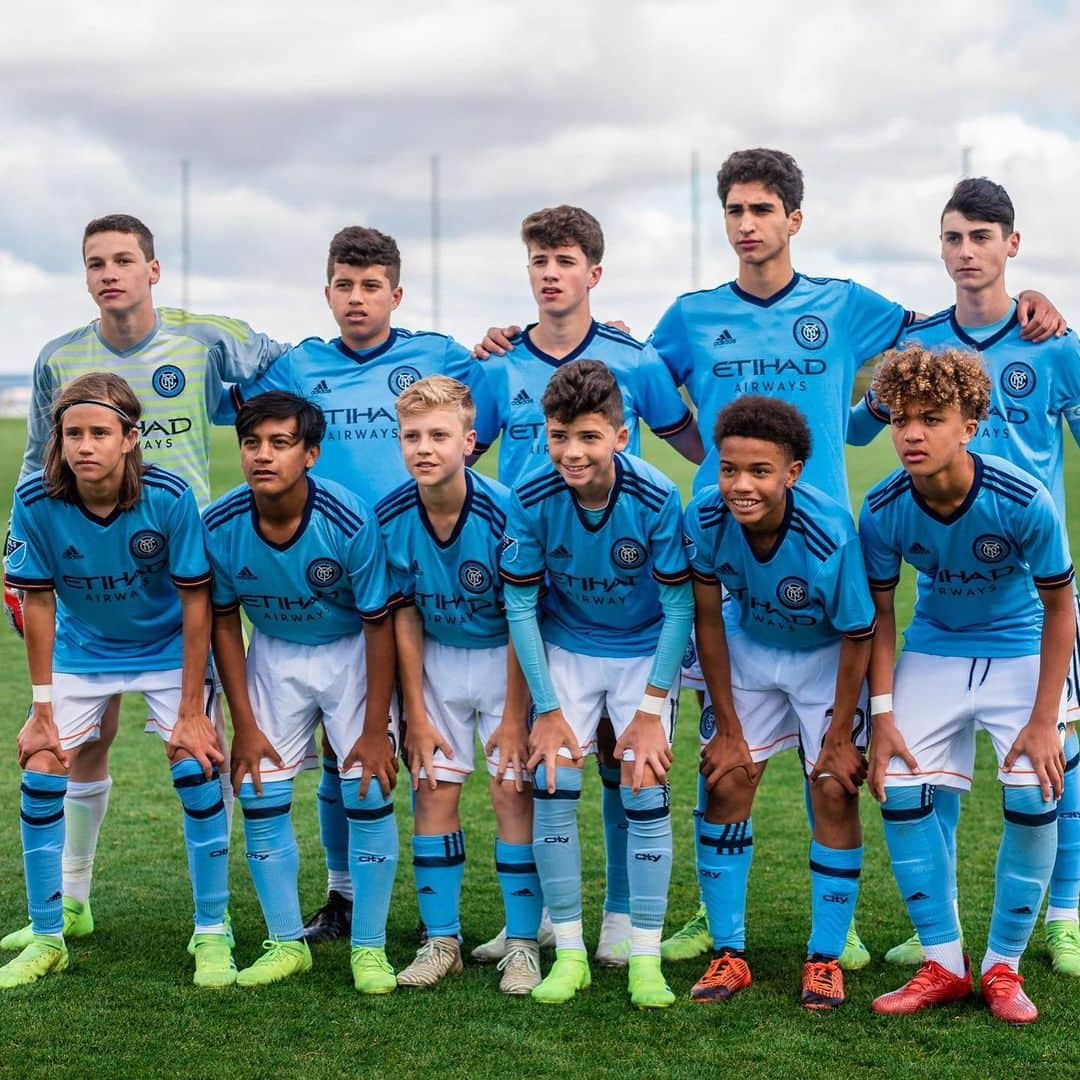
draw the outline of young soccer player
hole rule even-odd
[[[401,258],[395,239],[374,229],[352,226],[340,230],[331,241],[327,261],[326,301],[341,334],[329,342],[311,337],[292,349],[262,377],[233,388],[229,395],[233,407],[267,390],[284,390],[319,403],[328,426],[314,474],[342,483],[372,506],[408,478],[399,448],[395,401],[401,392],[423,377],[441,373],[469,385],[478,409],[476,453],[481,453],[496,437],[491,400],[486,390],[484,371],[466,349],[442,334],[408,331],[391,325],[392,315],[402,301]],[[327,902],[308,919],[305,931],[310,944],[348,935],[352,898],[347,854],[348,829],[332,752],[324,739],[322,777],[317,796],[320,831],[328,868]],[[226,400],[218,418],[225,420],[235,415]]]
[[[696,641],[708,693],[700,730],[707,801],[696,843],[699,881],[716,950],[711,964],[690,993],[695,1002],[725,1001],[752,982],[744,954],[746,885],[753,851],[751,808],[758,781],[769,758],[786,749],[798,746],[808,775],[814,814],[810,859],[812,926],[802,984],[802,1003],[809,1009],[833,1009],[845,1001],[843,975],[838,965],[857,897],[862,854],[857,794],[866,772],[864,750],[869,736],[864,685],[875,621],[859,541],[848,509],[800,479],[812,447],[808,424],[795,407],[772,398],[748,395],[725,407],[718,416],[714,436],[719,458],[719,485],[701,489],[686,510],[686,545],[694,580]],[[723,604],[721,585],[733,602]]]
[[[659,951],[671,866],[671,829],[666,779],[677,708],[678,670],[692,621],[692,597],[681,537],[682,513],[677,489],[668,479],[639,459],[623,454],[629,434],[623,422],[621,394],[613,374],[600,362],[581,360],[560,367],[543,394],[550,462],[528,474],[513,491],[500,564],[512,641],[527,680],[537,716],[530,737],[530,768],[534,768],[534,854],[556,935],[556,963],[532,996],[541,1003],[565,1003],[591,982],[581,923],[581,874],[576,815],[581,788],[581,754],[594,752],[597,721],[605,702],[616,734],[615,759],[622,762],[621,795],[628,821],[628,867],[632,947],[628,965],[631,1002],[641,1008],[666,1007],[675,1000],[661,972]]]
[[[319,407],[304,399],[278,391],[256,396],[241,407],[236,424],[245,483],[211,505],[203,518],[214,572],[214,651],[233,718],[232,770],[244,816],[248,863],[269,932],[264,955],[237,975],[238,986],[261,986],[307,971],[311,966],[297,895],[298,852],[290,818],[293,779],[303,766],[306,747],[320,721],[333,753],[348,820],[348,863],[353,885],[352,970],[358,991],[385,994],[397,985],[385,952],[385,927],[397,858],[397,836],[391,794],[396,774],[395,733],[390,717],[395,655],[385,552],[376,522],[364,503],[337,483],[308,475],[317,460],[326,422]],[[252,620],[251,644],[245,658],[240,609]]]
[[[705,456],[697,426],[664,364],[652,349],[619,330],[596,322],[591,313],[591,292],[601,279],[604,238],[600,223],[584,209],[564,205],[532,212],[522,221],[521,238],[527,249],[529,282],[538,310],[536,323],[515,332],[503,348],[489,350],[477,345],[477,354],[484,356],[501,432],[498,478],[509,486],[546,458],[546,423],[540,403],[549,379],[561,366],[581,357],[601,361],[609,367],[619,384],[629,436],[627,452],[639,455],[641,421],[695,465]],[[614,740],[609,719],[604,715],[598,730],[598,763],[603,784],[602,807],[607,860],[604,911],[596,958],[601,965],[626,965],[630,949],[629,899],[626,860],[627,824],[619,792],[620,765],[612,756]],[[505,934],[473,950],[474,959],[488,960],[500,957]]]
[[[998,455],[1035,476],[1048,488],[1062,517],[1065,513],[1063,458],[1065,424],[1080,443],[1080,342],[1073,331],[1038,346],[1022,339],[1016,305],[1005,286],[1005,266],[1020,248],[1013,205],[1005,189],[987,178],[961,180],[946,203],[941,220],[941,253],[946,269],[956,286],[956,305],[910,327],[905,336],[928,347],[953,347],[978,352],[991,377],[991,396],[987,420],[980,424],[971,445],[979,452]],[[1058,811],[1058,849],[1046,913],[1046,938],[1055,971],[1080,977],[1080,928],[1077,911],[1080,892],[1080,755],[1074,724],[1080,712],[1080,641],[1070,664],[1065,785]],[[865,444],[889,423],[888,414],[869,392],[853,412],[848,439]],[[955,899],[955,839],[960,810],[959,794],[945,789],[938,791],[934,807],[945,832]],[[921,964],[923,955],[917,934],[887,952],[884,959],[897,963]]]
[[[443,376],[432,376],[413,384],[398,397],[396,405],[403,458],[412,478],[375,507],[389,557],[393,586],[408,602],[394,613],[405,731],[404,745],[416,794],[413,851],[418,905],[428,936],[413,962],[398,974],[398,985],[428,988],[460,969],[460,894],[466,851],[458,809],[462,782],[473,772],[475,735],[484,743],[497,831],[495,862],[506,914],[507,937],[499,989],[508,994],[527,994],[540,982],[537,937],[543,900],[532,850],[532,790],[526,770],[528,693],[509,643],[498,570],[498,549],[504,531],[509,493],[505,487],[465,468],[475,444],[475,407],[467,386]]]
[[[156,467],[143,467],[139,443],[140,402],[125,381],[114,374],[88,373],[69,382],[56,399],[43,472],[33,473],[16,488],[10,531],[5,548],[5,571],[10,585],[25,591],[25,641],[34,705],[18,739],[22,783],[21,819],[31,936],[17,957],[0,969],[0,988],[19,987],[66,967],[61,854],[64,845],[67,775],[76,748],[97,738],[103,714],[113,696],[131,691],[143,694],[152,725],[165,741],[174,785],[184,810],[184,835],[195,903],[195,985],[216,988],[230,985],[237,977],[224,924],[227,903],[228,833],[217,766],[224,761],[208,713],[214,689],[208,674],[210,627],[209,570],[194,493],[182,479]]]
[[[966,997],[973,986],[952,898],[948,853],[934,804],[940,788],[971,789],[976,728],[987,731],[998,758],[1004,818],[988,947],[981,968],[981,992],[994,1017],[1016,1024],[1033,1022],[1039,1014],[1024,992],[1018,969],[1050,878],[1056,850],[1056,804],[1063,786],[1066,673],[1077,627],[1070,586],[1074,577],[1061,520],[1048,491],[1034,478],[1003,459],[968,450],[989,407],[991,383],[976,354],[947,349],[939,353],[914,345],[887,355],[874,375],[874,394],[890,411],[893,442],[903,466],[869,491],[860,518],[860,533],[878,617],[869,677],[873,723],[869,779],[872,792],[881,801],[887,847],[900,891],[923,947],[925,961],[910,983],[873,1001],[875,1013],[906,1014]],[[919,571],[915,611],[895,673],[894,589],[904,560]]]
[[[27,443],[19,480],[42,468],[56,394],[72,379],[95,370],[109,370],[125,378],[140,402],[139,441],[144,460],[177,474],[189,485],[200,509],[209,504],[209,421],[224,384],[251,377],[268,366],[287,348],[235,319],[155,307],[151,291],[162,275],[151,231],[142,221],[128,214],[112,214],[89,222],[84,231],[82,252],[88,293],[99,310],[99,319],[46,344],[34,365]],[[108,767],[108,751],[118,726],[119,698],[106,709],[98,741],[86,743],[73,752],[65,802],[66,832],[64,855],[64,931],[69,938],[84,937],[94,931],[89,896],[98,836],[107,808],[112,783]],[[0,939],[0,949],[21,949],[29,942],[29,926]],[[226,769],[222,779],[227,815],[231,814],[232,796]],[[224,721],[219,709],[213,718],[224,741]],[[7,591],[8,606],[18,612],[18,597]]]

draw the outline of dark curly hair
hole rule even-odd
[[[584,359],[574,361],[559,368],[548,382],[541,402],[545,417],[567,424],[584,414],[600,413],[615,429],[621,428],[624,422],[623,398],[614,376],[606,365],[598,361]]]
[[[800,208],[804,192],[803,175],[794,158],[785,152],[773,149],[756,148],[736,151],[725,160],[717,175],[717,188],[721,203],[725,205],[730,188],[735,184],[760,182],[769,190],[780,197],[787,215]]]
[[[958,407],[965,419],[979,420],[987,417],[991,391],[990,379],[980,357],[975,353],[953,348],[933,350],[914,344],[908,344],[903,347],[886,352],[874,372],[872,389],[878,400],[893,413],[903,413],[911,401],[928,401],[940,408]]]
[[[333,238],[330,245],[327,264],[327,281],[331,283],[335,262],[355,267],[384,266],[392,288],[396,288],[400,282],[401,257],[396,241],[391,237],[374,229],[358,226],[349,226],[339,231]]]
[[[806,461],[810,456],[812,448],[812,437],[806,420],[802,413],[792,405],[774,398],[760,395],[746,395],[738,398],[723,409],[718,415],[714,430],[714,441],[718,450],[726,437],[740,437],[757,439],[778,445],[787,453],[792,461]]]

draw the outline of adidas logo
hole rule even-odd
[[[912,902],[921,901],[929,899],[928,895],[920,891],[906,897],[906,902]]]
[[[534,400],[524,387],[511,399],[511,407],[522,407],[528,405],[534,404]]]
[[[909,549],[909,553],[915,555],[922,555],[929,554],[929,551],[922,545],[916,541],[912,543]]]
[[[49,898],[48,902],[51,903],[62,900],[63,896],[62,892],[58,891]]]
[[[718,570],[719,574],[735,575],[737,570],[729,563],[725,562],[721,564]]]
[[[327,394],[331,393],[331,388],[324,378],[318,382],[311,390],[311,394]]]
[[[256,579],[256,575],[245,565],[238,571],[236,576],[238,580],[250,581]]]
[[[572,552],[567,549],[564,545],[560,544],[549,553],[551,558],[564,560],[572,558]]]
[[[1025,905],[1020,907],[1009,909],[1009,913],[1013,914],[1029,916],[1033,914],[1032,910],[1030,906]]]
[[[430,885],[426,885],[418,890],[418,893],[422,895],[435,895],[436,891]]]
[[[534,892],[527,888],[523,888],[515,891],[510,895],[517,897],[534,897]]]
[[[733,344],[736,342],[736,338],[725,328],[713,341],[713,346],[718,347]]]
[[[68,560],[83,559],[84,555],[73,545],[70,545],[63,553],[62,557]]]

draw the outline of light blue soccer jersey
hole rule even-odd
[[[500,560],[502,581],[515,585],[547,585],[537,608],[543,640],[578,654],[611,657],[643,657],[655,651],[663,622],[658,583],[677,585],[689,580],[689,569],[682,541],[682,511],[678,491],[667,477],[637,457],[615,454],[616,477],[605,512],[594,525],[576,501],[570,489],[551,462],[529,473],[513,490]]]
[[[213,600],[215,612],[226,614],[242,608],[255,628],[267,635],[306,645],[322,645],[360,632],[365,621],[376,622],[387,616],[392,603],[383,544],[374,516],[360,500],[341,485],[308,475],[308,500],[297,533],[283,545],[265,539],[259,530],[253,494],[245,484],[212,503],[203,518],[214,577]]]
[[[400,450],[395,402],[399,394],[418,380],[433,375],[446,375],[470,386],[477,408],[477,451],[485,450],[497,437],[491,400],[483,368],[464,347],[442,334],[393,329],[383,345],[357,354],[338,338],[328,342],[311,337],[290,350],[261,377],[232,389],[230,406],[223,402],[218,422],[231,422],[240,403],[269,390],[284,390],[316,402],[324,411],[328,427],[313,473],[345,485],[371,506],[409,478]]]
[[[966,329],[957,322],[955,306],[914,324],[905,333],[904,338],[931,348],[956,348],[978,352],[991,377],[991,396],[988,419],[982,421],[970,448],[980,453],[996,455],[1031,473],[1049,489],[1058,507],[1064,510],[1064,425],[1068,424],[1076,441],[1080,444],[1080,341],[1074,331],[1040,344],[1023,341],[1014,304],[1004,320],[984,327]],[[876,403],[870,390],[852,416],[852,424],[866,424],[860,417],[873,417],[865,441],[889,422],[889,414]]]
[[[759,556],[750,546],[744,529],[733,517],[715,485],[703,489],[694,496],[685,513],[686,550],[694,577],[703,583],[725,587],[736,603],[725,604],[725,620],[737,623],[750,639],[767,646],[793,650],[813,650],[834,643],[840,638],[869,639],[874,633],[875,615],[861,549],[849,510],[813,487],[801,482],[788,491],[784,520],[771,550]]]
[[[142,672],[182,667],[182,610],[177,589],[209,585],[210,573],[198,510],[191,488],[179,477],[153,466],[144,473],[141,498],[135,506],[99,519],[78,502],[70,503],[46,495],[41,472],[34,473],[17,486],[4,558],[6,582],[13,587],[28,590],[52,589],[56,595],[56,625],[53,670],[60,673]]]
[[[905,647],[913,652],[952,657],[1001,657],[1038,655],[1040,648],[1043,609],[1036,588],[1068,587],[1074,579],[1062,522],[1047,489],[1034,477],[999,457],[973,454],[975,473],[972,487],[963,504],[947,518],[942,518],[925,503],[902,468],[871,489],[861,511],[859,528],[871,589],[891,589],[897,584],[902,560],[918,570],[915,612],[905,635]]]
[[[593,321],[584,340],[568,355],[558,360],[538,348],[530,338],[531,326],[511,340],[515,348],[502,357],[494,355],[484,363],[497,414],[498,429],[502,432],[499,455],[499,479],[510,486],[530,470],[547,460],[546,424],[540,401],[551,377],[559,367],[581,358],[602,361],[614,374],[622,394],[625,420],[630,436],[626,452],[636,455],[640,453],[639,420],[643,420],[659,437],[668,438],[686,427],[693,419],[671,376],[654,349],[621,332]]]
[[[719,411],[740,395],[759,394],[778,397],[801,410],[811,427],[815,449],[803,472],[805,480],[842,504],[849,505],[844,449],[850,405],[857,371],[865,361],[894,345],[913,314],[853,281],[795,275],[789,284],[765,301],[746,293],[734,281],[713,289],[682,295],[666,310],[649,340],[679,383],[684,386],[698,409],[698,423],[708,446]],[[712,446],[697,474],[695,489],[717,482],[718,456]]]
[[[387,553],[393,590],[415,604],[422,618],[425,633],[441,643],[458,648],[484,649],[506,645],[508,634],[498,570],[499,545],[505,529],[509,492],[502,484],[465,469],[467,496],[452,534],[445,543],[436,536],[414,480],[410,480],[382,500],[375,508]]]

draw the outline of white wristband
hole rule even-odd
[[[32,684],[32,699],[33,703],[52,703],[52,684]]]
[[[666,697],[658,697],[645,693],[638,707],[638,711],[659,718],[662,714],[664,704],[667,699]]]
[[[888,713],[893,711],[893,698],[892,693],[870,696],[869,703],[870,713],[871,717]]]

